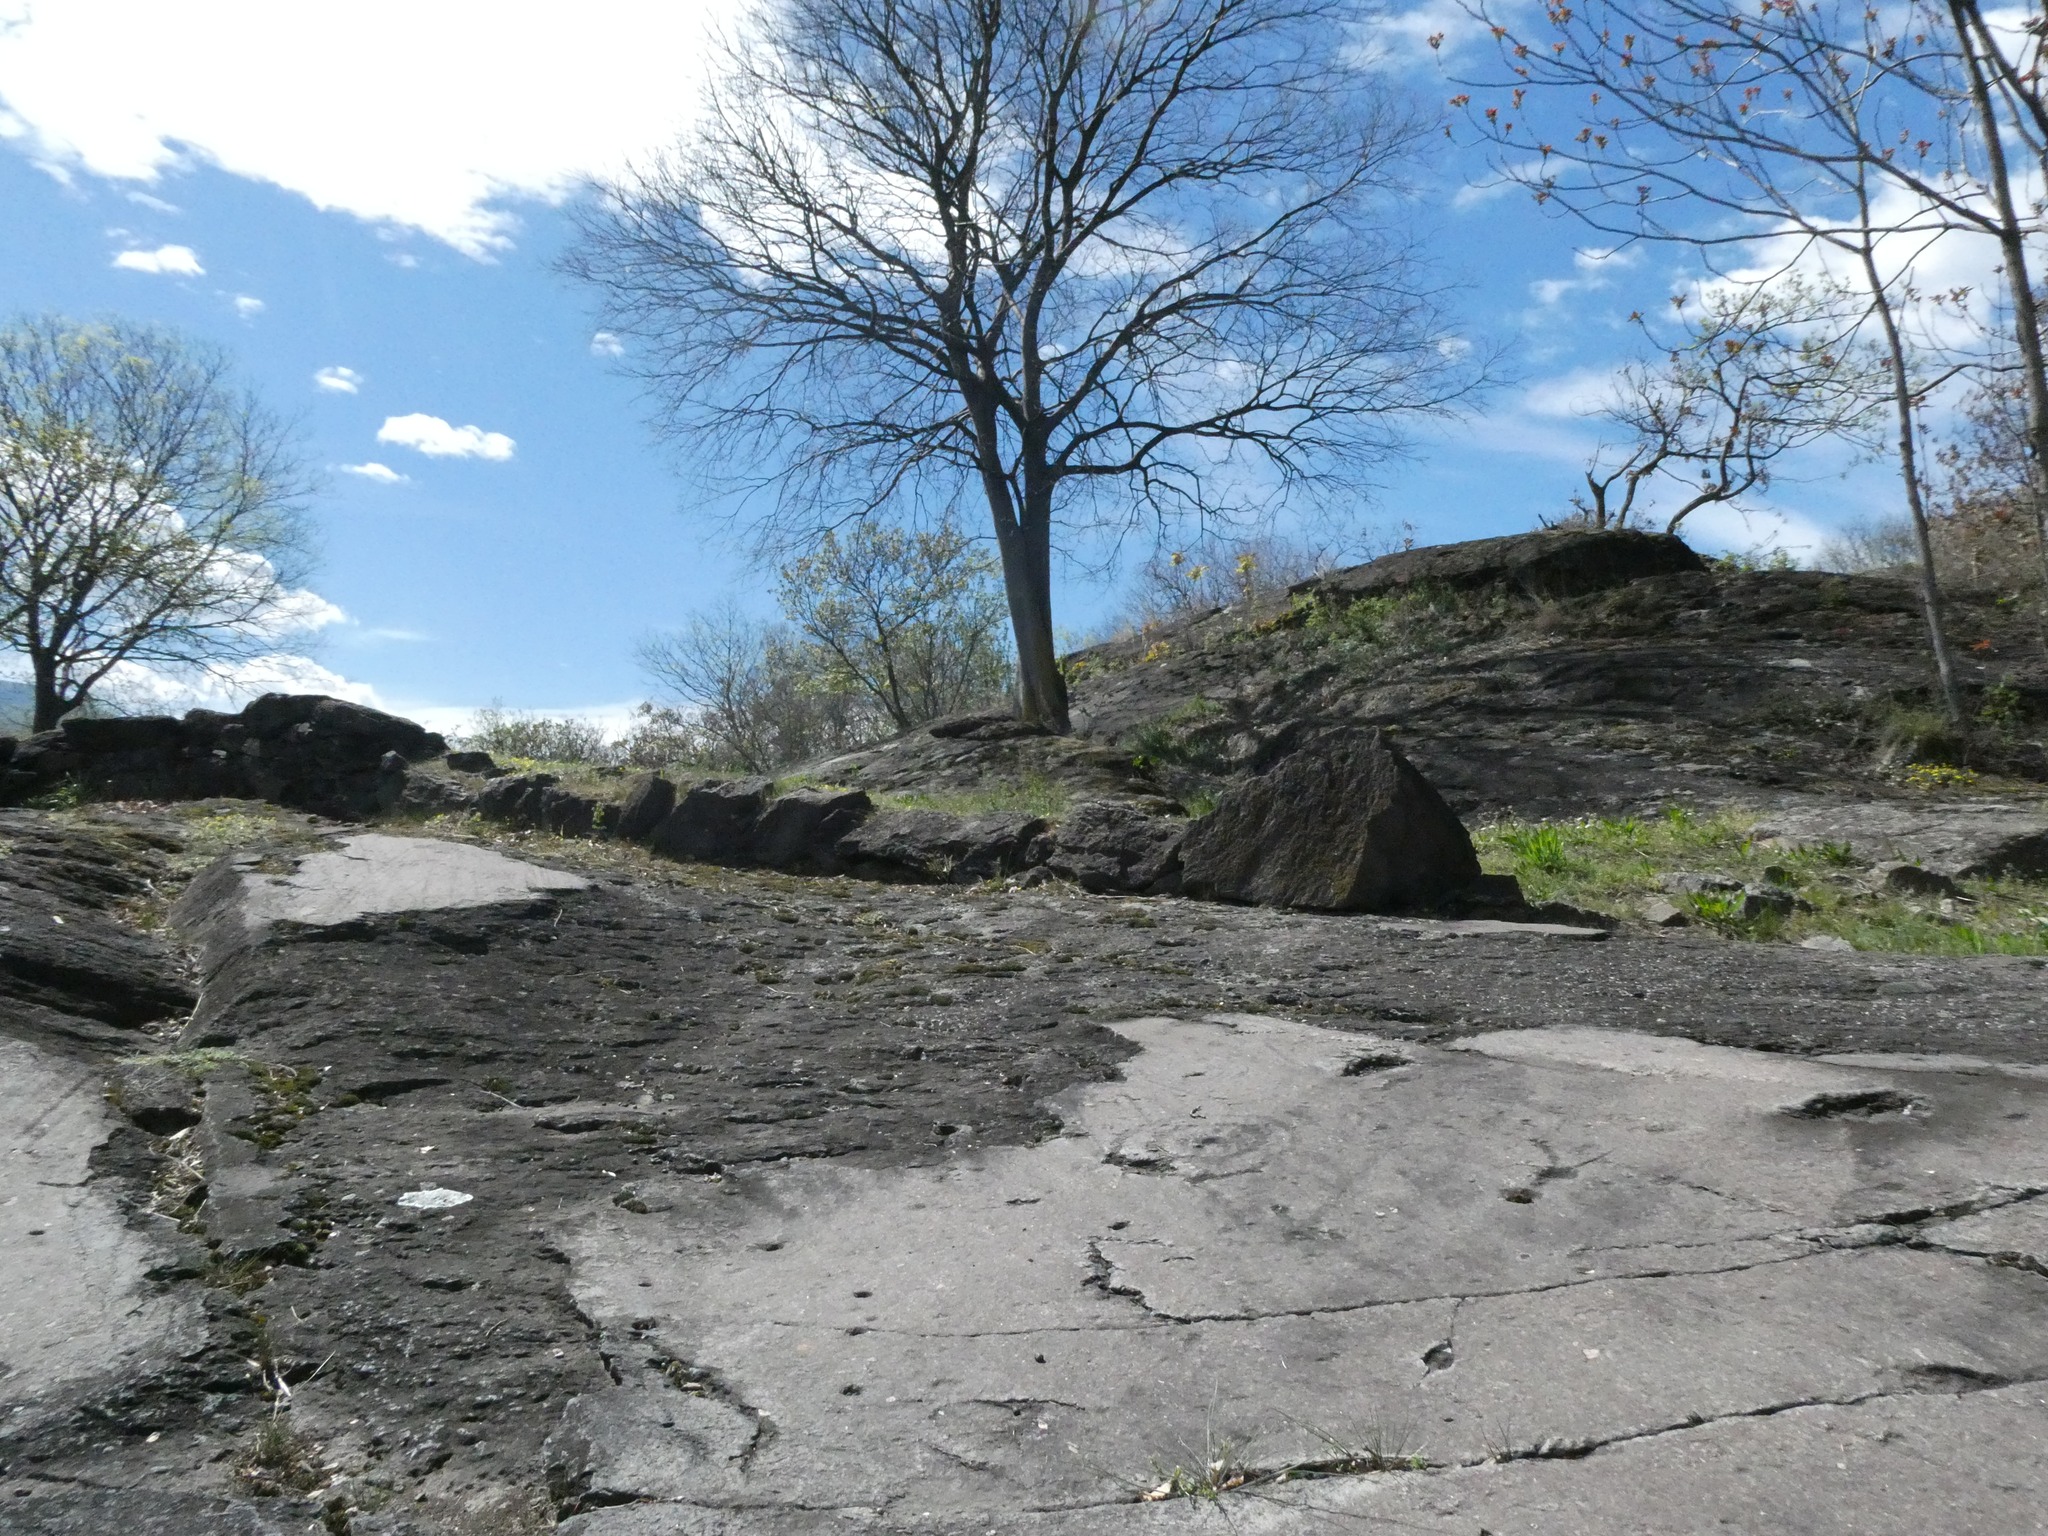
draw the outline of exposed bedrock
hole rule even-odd
[[[442,738],[407,720],[342,700],[318,695],[263,695],[234,716],[197,709],[178,719],[168,717],[72,718],[57,729],[19,740],[0,739],[0,803],[17,803],[69,783],[87,798],[175,800],[221,796],[259,799],[327,816],[352,819],[396,806],[404,792],[407,765],[446,752]]]

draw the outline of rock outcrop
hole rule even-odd
[[[1190,824],[1181,818],[1150,814],[1126,801],[1091,801],[1073,807],[1063,816],[1037,860],[1055,875],[1072,880],[1091,892],[1148,893],[1178,890],[1181,867],[1181,846]]]
[[[1674,535],[1631,530],[1554,529],[1496,538],[1403,550],[1367,563],[1318,576],[1293,588],[1294,593],[1350,600],[1416,586],[1466,590],[1501,584],[1538,599],[1576,598],[1646,577],[1705,571],[1705,560]]]
[[[336,818],[355,818],[393,807],[403,798],[408,765],[446,752],[445,740],[410,721],[325,695],[263,695],[236,715],[198,709],[181,717],[75,718],[23,740],[0,739],[0,804],[16,804],[70,784],[86,799],[192,799],[219,796],[257,799]]]
[[[1224,795],[1211,815],[1191,823],[1180,850],[1186,893],[1224,901],[1334,911],[1394,912],[1453,903],[1480,881],[1480,866],[1466,829],[1433,788],[1378,729],[1338,728],[1309,739],[1263,774],[1252,777]]]

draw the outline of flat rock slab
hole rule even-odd
[[[2037,876],[2048,871],[2048,803],[2037,799],[1938,801],[1810,801],[1789,797],[1758,823],[1758,836],[1775,836],[1798,843],[1847,843],[1855,854],[1868,860],[1905,860],[1948,875],[2012,872]]]
[[[309,855],[287,875],[248,874],[241,908],[250,927],[285,921],[309,926],[333,926],[380,914],[472,908],[522,900],[547,892],[585,889],[591,882],[579,876],[526,863],[489,849],[437,839],[362,834],[343,838],[335,849]]]
[[[95,1382],[136,1379],[193,1344],[198,1335],[198,1297],[172,1295],[146,1280],[168,1249],[128,1223],[111,1186],[90,1180],[88,1159],[116,1122],[103,1100],[104,1075],[91,1068],[0,1036],[0,1461],[8,1438],[67,1406],[81,1387]]]
[[[1034,1147],[975,1149],[938,1168],[796,1164],[722,1177],[640,1181],[641,1214],[606,1206],[570,1240],[577,1305],[600,1327],[620,1385],[578,1398],[550,1451],[577,1536],[807,1530],[830,1510],[837,1530],[1320,1532],[1335,1518],[1433,1532],[2042,1530],[2048,1282],[2044,1275],[2048,1084],[2013,1074],[1841,1065],[1589,1028],[1497,1032],[1442,1050],[1249,1015],[1138,1019],[1115,1027],[1142,1048],[1120,1080],[1069,1091],[1062,1133]],[[1142,1492],[1220,1461],[1253,1471],[1255,1486],[1222,1499],[1139,1503]],[[1279,1471],[1321,1464],[1346,1475],[1288,1484]]]

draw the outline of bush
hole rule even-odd
[[[479,711],[461,741],[468,749],[489,752],[495,757],[608,765],[620,761],[621,751],[609,741],[601,724],[570,717],[548,717],[509,711],[495,705]]]

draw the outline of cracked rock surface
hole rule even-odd
[[[1132,1505],[1176,1468],[1309,1469],[1333,1462],[1398,1464],[1377,1479],[1461,1488],[1484,1464],[1570,1456],[1595,1485],[1621,1447],[1638,1457],[1663,1438],[1706,1442],[1732,1422],[1792,1476],[1823,1471],[1805,1410],[1858,1411],[1930,1394],[1897,1469],[1967,1454],[1987,1415],[1969,1396],[1995,1391],[2015,1430],[2038,1435],[2048,1363],[2048,1283],[2021,1263],[1983,1263],[1983,1252],[2039,1252],[2037,1224],[2000,1226],[2048,1191],[2048,1143],[1999,1128],[2048,1110],[2048,1085],[2029,1075],[1900,1075],[1587,1029],[1479,1036],[1446,1050],[1343,1037],[1271,1016],[1134,1019],[1115,1028],[1141,1048],[1118,1082],[1070,1090],[1060,1137],[913,1172],[807,1165],[642,1187],[648,1215],[593,1214],[572,1240],[572,1289],[628,1375],[610,1397],[665,1400],[663,1362],[683,1361],[722,1385],[727,1423],[751,1413],[760,1429],[720,1462],[656,1449],[702,1439],[689,1423],[615,1412],[572,1470],[591,1505],[654,1499],[674,1510],[591,1511],[569,1525],[581,1536],[667,1531],[779,1529],[777,1511],[834,1509],[881,1529],[1065,1529],[1058,1512]],[[1587,1508],[1546,1516],[1541,1481],[1516,1495],[1480,1479],[1502,1530],[1670,1530],[1659,1509],[1610,1495],[1612,1525]],[[1899,1491],[1865,1479],[1839,1497],[1845,1530],[1892,1507]],[[1260,1529],[1319,1530],[1314,1499],[1294,1505],[1273,1482]],[[1866,1115],[1814,1115],[1807,1106],[1891,1092],[1902,1107]],[[1371,1499],[1421,1517],[1445,1494],[1379,1491]],[[1112,1529],[1177,1528],[1181,1514],[1129,1509]],[[1434,1530],[1471,1530],[1461,1491]],[[1724,1493],[1694,1479],[1687,1499]]]
[[[139,938],[100,891],[167,881],[186,823],[140,810],[50,827],[21,812],[7,834],[37,855],[17,898],[90,928],[66,977],[0,971],[0,1083],[10,1184],[0,1199],[0,1533],[324,1531],[330,1536],[751,1536],[754,1532],[1491,1531],[1497,1533],[2041,1530],[2048,1422],[2048,1044],[2039,967],[2005,959],[1935,961],[1520,925],[1326,917],[1070,892],[890,886],[631,861],[593,844],[441,841],[328,824],[231,853],[185,888],[172,936]],[[100,1001],[145,961],[169,1017],[138,1024]]]

